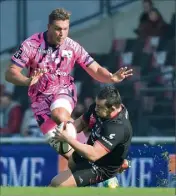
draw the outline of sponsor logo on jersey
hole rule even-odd
[[[109,145],[112,146],[113,144],[109,141],[103,136],[102,135],[102,140]]]
[[[114,138],[116,134],[110,134],[109,137],[109,139],[114,139]]]
[[[74,53],[70,50],[62,50],[62,57],[71,58],[72,58],[73,54]]]
[[[49,48],[46,50],[42,48],[38,48],[38,51],[39,53],[51,55],[53,51],[52,52],[52,48]]]

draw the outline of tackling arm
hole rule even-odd
[[[94,146],[89,145],[87,144],[83,144],[72,137],[71,136],[67,136],[66,135],[65,140],[70,146],[72,146],[75,151],[83,157],[93,162],[94,162],[104,156],[108,153],[110,152],[106,150],[103,146],[104,145],[100,145],[100,143],[96,142],[95,142]]]
[[[107,154],[113,150],[117,145],[122,143],[122,141],[124,141],[125,134],[124,133],[124,126],[120,124],[119,125],[115,123],[106,123],[108,124],[104,125],[104,130],[100,137],[95,142],[93,146],[87,144],[83,144],[73,138],[69,136],[67,136],[65,137],[65,141],[70,145],[71,145],[76,152],[85,158],[86,158],[91,161],[94,162]],[[113,130],[118,130],[118,132],[117,132]]]

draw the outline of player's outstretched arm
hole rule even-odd
[[[120,82],[126,78],[133,75],[133,70],[131,69],[127,69],[127,67],[121,68],[116,72],[113,74],[109,72],[106,68],[104,68],[101,66],[95,61],[93,62],[86,68],[85,69],[89,75],[90,75],[96,80],[103,83],[116,83]]]

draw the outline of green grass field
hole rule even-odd
[[[106,188],[51,188],[43,187],[39,188],[33,187],[21,187],[17,188],[11,187],[1,187],[0,192],[0,196],[73,196],[89,196],[87,195],[94,196],[129,196],[127,195],[134,196],[139,196],[137,195],[144,196],[175,196],[175,189],[173,188],[118,188],[114,189]]]

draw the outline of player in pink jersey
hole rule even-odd
[[[68,122],[71,118],[71,114],[77,101],[77,96],[73,79],[70,75],[70,73],[74,67],[75,61],[91,76],[95,79],[103,83],[116,83],[120,82],[127,77],[132,75],[132,70],[127,70],[127,68],[122,68],[114,74],[111,73],[106,69],[100,66],[85,50],[82,46],[68,37],[70,19],[70,15],[65,9],[54,9],[49,17],[48,31],[34,34],[23,42],[17,52],[12,57],[13,64],[10,66],[6,73],[6,80],[16,85],[29,86],[28,91],[31,101],[31,106],[37,121],[43,133],[47,139],[49,144],[58,152],[57,145],[54,139],[54,133],[56,126],[63,122]],[[24,76],[21,72],[23,68],[27,68],[29,72],[28,77]]]

